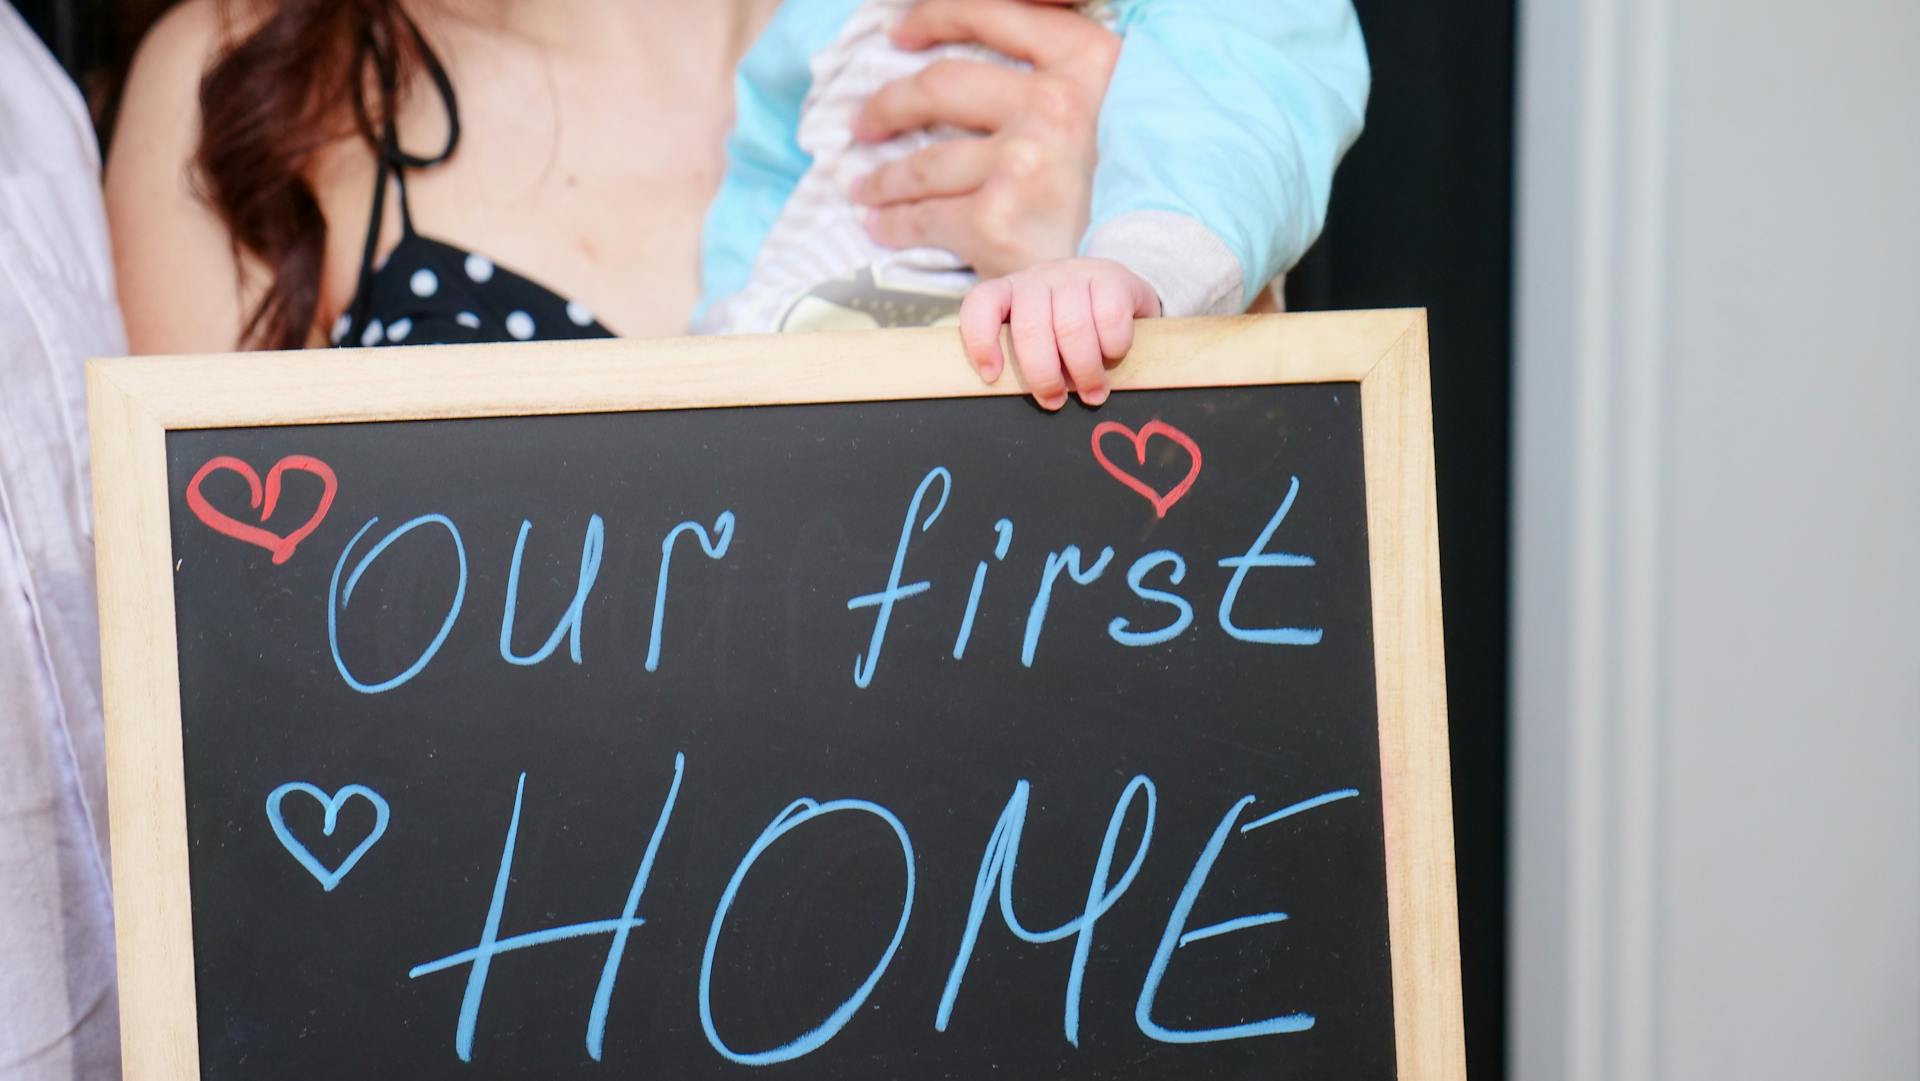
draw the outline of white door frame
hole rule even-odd
[[[1651,1081],[1658,1070],[1660,921],[1656,893],[1661,813],[1663,526],[1669,519],[1660,462],[1665,313],[1669,0],[1520,0],[1517,182],[1512,678],[1509,1074],[1524,1081]]]

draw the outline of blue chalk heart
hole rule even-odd
[[[350,784],[330,795],[314,785],[303,782],[289,782],[272,791],[266,801],[266,812],[274,832],[285,849],[330,893],[382,836],[388,827],[390,811],[386,800],[373,790],[358,784]],[[340,809],[347,800],[356,795],[365,798],[375,807],[377,818],[373,829],[337,868],[329,870],[287,828],[281,812],[281,803],[287,795],[294,792],[304,793],[321,803],[325,810],[324,835],[333,836]]]

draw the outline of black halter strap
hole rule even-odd
[[[397,185],[403,237],[414,232],[405,183],[405,169],[430,167],[450,159],[457,147],[461,132],[457,102],[449,76],[412,19],[402,14],[400,19],[445,107],[449,130],[445,145],[438,153],[426,158],[403,151],[397,133],[398,100],[398,60],[395,50],[369,27],[361,40],[354,68],[356,76],[352,84],[352,102],[358,128],[374,149],[377,162],[376,179],[367,234],[363,251],[353,323],[361,326],[373,279],[389,179]],[[378,81],[382,119],[377,132],[366,97],[363,76],[370,64]]]

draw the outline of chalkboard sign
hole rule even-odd
[[[1178,322],[1146,328],[1109,404],[1046,415],[1012,387],[976,386],[949,331],[99,362],[91,368],[124,1036],[129,1076],[150,1079],[697,1077],[1437,1078],[1461,1076],[1424,328],[1418,312]]]

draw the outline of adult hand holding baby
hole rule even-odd
[[[1278,15],[1260,0],[1130,5],[1111,31],[1071,0],[920,0],[891,29],[891,70],[900,73],[902,53],[948,46],[913,73],[873,90],[852,125],[854,138],[872,143],[918,132],[903,157],[873,169],[849,194],[868,209],[862,241],[888,248],[940,248],[977,275],[958,313],[962,343],[983,379],[994,381],[1005,366],[1000,329],[1007,325],[1023,382],[1041,406],[1056,410],[1071,392],[1095,406],[1109,396],[1108,368],[1128,352],[1138,318],[1226,314],[1242,310],[1311,244],[1323,221],[1333,168],[1361,127],[1370,79],[1363,41],[1350,0],[1314,0]],[[1089,232],[1096,165],[1100,175],[1099,223]],[[905,2],[873,0],[876,11]],[[867,24],[870,39],[884,23]]]
[[[1120,51],[1120,36],[1069,6],[1072,0],[923,0],[891,32],[896,46],[915,51],[946,43],[974,42],[1032,66],[1026,70],[984,60],[943,59],[877,90],[854,125],[855,138],[876,142],[919,128],[948,127],[980,132],[979,136],[944,139],[875,170],[852,192],[855,201],[876,208],[867,228],[874,241],[892,248],[943,247],[967,261],[984,279],[961,307],[962,342],[983,379],[995,381],[1004,365],[999,328],[1010,321],[1015,355],[1028,390],[1045,409],[1060,409],[1071,387],[1091,406],[1107,398],[1106,363],[1123,357],[1131,343],[1133,317],[1159,314],[1158,299],[1144,282],[1118,263],[1073,258],[1088,222],[1099,110]]]
[[[1088,221],[1098,115],[1120,48],[1120,37],[1094,20],[1065,6],[1070,0],[923,0],[891,32],[896,46],[915,51],[946,43],[973,42],[1032,65],[1031,71],[983,60],[943,59],[877,90],[854,125],[855,138],[874,143],[920,128],[947,126],[977,132],[978,136],[944,139],[873,172],[852,193],[857,202],[876,208],[868,228],[875,241],[891,248],[936,247],[954,252],[985,277],[1000,277],[1044,261],[1073,257]]]

